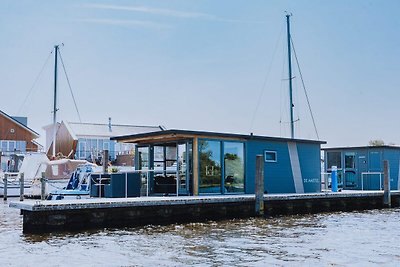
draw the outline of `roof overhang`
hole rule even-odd
[[[129,135],[125,136],[120,136],[112,137],[111,140],[115,140],[119,142],[128,143],[135,143],[139,144],[150,143],[170,142],[188,139],[199,138],[211,138],[218,139],[239,140],[246,141],[244,140],[276,141],[287,142],[289,141],[306,143],[325,144],[327,142],[322,141],[299,139],[294,139],[278,137],[261,136],[226,133],[213,132],[184,130],[170,129],[172,130],[159,131],[140,134]]]

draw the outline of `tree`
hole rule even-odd
[[[369,146],[381,146],[385,144],[383,140],[379,139],[374,139],[376,140],[370,140],[369,142]]]

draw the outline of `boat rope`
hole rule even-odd
[[[58,51],[62,65],[66,78],[69,88],[74,104],[78,117],[80,122],[82,122],[81,118],[76,102],[72,89],[69,79],[68,75],[67,74],[63,59],[62,58],[60,51],[59,49]]]
[[[301,80],[303,88],[306,98],[308,106],[312,120],[316,135],[318,140],[320,140],[314,117],[311,107],[309,99],[307,92],[302,74],[299,63],[296,51],[294,45],[293,40],[290,36],[290,39],[293,50],[295,56],[296,62]]]
[[[31,94],[36,85],[44,70],[53,52],[53,49],[49,54],[36,78],[24,100],[18,110],[17,114],[21,115],[20,114],[20,113],[22,110],[22,109],[26,103],[26,102]]]
[[[270,74],[274,60],[277,50],[283,31],[284,27],[284,24],[283,24],[280,31],[279,35],[277,39],[272,57],[272,58],[268,67],[266,75],[263,82],[257,102],[251,121],[250,126],[250,131],[248,132],[252,132],[256,115],[261,102],[262,97]]]

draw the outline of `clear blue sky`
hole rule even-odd
[[[292,35],[321,139],[328,141],[328,146],[347,145],[366,145],[370,139],[382,139],[386,142],[400,144],[399,124],[400,104],[399,76],[400,38],[400,1],[263,1],[233,0],[84,1],[20,1],[2,0],[0,5],[0,70],[1,110],[11,115],[28,116],[29,126],[43,135],[42,127],[52,122],[53,72],[53,57],[48,63],[28,98],[24,101],[54,44],[65,43],[61,51],[83,121],[106,123],[110,116],[115,124],[164,125],[171,128],[258,134],[276,136],[288,136],[288,97],[286,51],[285,10],[292,12]],[[296,138],[316,138],[302,89],[299,73],[295,70],[294,87],[296,130]],[[65,78],[60,71],[59,120],[78,121]]]

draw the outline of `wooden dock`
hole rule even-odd
[[[48,201],[28,200],[21,202],[11,202],[10,207],[20,209],[23,216],[23,231],[27,233],[36,233],[58,231],[74,231],[88,229],[97,229],[107,227],[127,227],[151,224],[164,224],[182,222],[193,222],[234,218],[243,218],[256,216],[255,207],[255,196],[248,194],[238,195],[193,196],[122,198],[98,198]],[[383,199],[384,195],[383,191],[348,191],[336,193],[289,194],[264,194],[264,216],[311,213],[334,211],[345,211],[382,208],[384,207]],[[400,207],[400,191],[391,191],[391,207]]]

